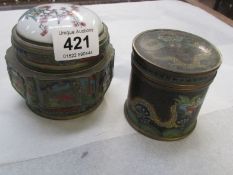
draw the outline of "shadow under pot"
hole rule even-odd
[[[213,80],[221,63],[220,54],[214,46],[204,39],[192,34],[175,30],[163,29],[146,31],[136,36],[133,42],[132,62],[131,79],[128,93],[128,97],[125,103],[125,114],[128,121],[135,129],[149,137],[160,140],[175,140],[183,138],[193,131],[196,125],[197,117],[203,102],[209,86]]]
[[[12,31],[12,46],[8,49],[5,57],[11,82],[16,91],[25,98],[27,104],[31,110],[38,114],[47,118],[56,119],[71,119],[94,110],[101,102],[111,82],[113,76],[114,58],[114,50],[109,41],[109,34],[106,26],[95,13],[83,7],[70,4],[49,4],[37,6],[31,9],[24,14]],[[55,27],[60,28],[69,26],[73,29],[85,28],[86,27],[97,29],[99,40],[99,54],[92,56],[70,60],[56,61],[54,51],[51,29]]]

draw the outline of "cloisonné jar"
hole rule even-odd
[[[164,29],[146,31],[137,35],[133,42],[131,79],[128,93],[128,97],[125,104],[125,112],[128,122],[138,131],[149,137],[160,140],[176,140],[184,137],[191,133],[195,127],[198,114],[210,84],[213,80],[221,63],[221,58],[219,53],[215,47],[207,41],[195,35],[181,31]]]
[[[71,4],[45,4],[33,8],[27,11],[19,20],[12,30],[12,46],[8,49],[5,57],[11,82],[16,91],[25,98],[26,103],[31,110],[42,116],[53,119],[70,119],[94,110],[101,102],[113,76],[114,56],[114,50],[109,41],[109,35],[107,27],[95,13],[84,7]],[[87,27],[96,29],[97,42],[99,45],[97,55],[76,59],[58,61],[55,58],[52,29],[56,28],[59,29],[63,27],[77,29],[81,31]]]

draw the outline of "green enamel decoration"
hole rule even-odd
[[[158,29],[143,32],[137,35],[133,41],[132,64],[132,68],[128,95],[124,108],[126,117],[131,126],[140,132],[149,137],[160,140],[175,140],[183,138],[193,131],[196,125],[199,112],[210,84],[213,80],[221,63],[220,55],[217,49],[207,41],[195,35],[185,32],[168,29]]]

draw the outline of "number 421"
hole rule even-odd
[[[69,48],[67,49],[72,50],[74,47],[74,50],[81,49],[84,47],[80,46],[82,42],[85,42],[86,46],[86,48],[89,48],[89,38],[87,34],[82,40],[82,38],[78,36],[73,38],[73,41],[76,42],[75,46],[73,46],[71,37],[68,37],[64,45],[64,48]]]

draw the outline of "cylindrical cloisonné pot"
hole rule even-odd
[[[53,119],[70,119],[86,113],[95,109],[102,100],[105,93],[109,86],[113,76],[114,56],[114,50],[109,41],[109,35],[107,27],[94,12],[80,6],[69,4],[47,4],[35,7],[27,11],[20,19],[12,31],[12,46],[7,50],[6,57],[8,71],[12,85],[16,90],[20,94],[24,97],[29,108],[36,113],[42,116]],[[99,55],[79,59],[60,61],[55,60],[51,29],[66,27],[81,28],[87,26],[98,29],[99,43]]]
[[[149,137],[160,140],[175,140],[183,138],[193,131],[197,121],[197,117],[208,88],[210,84],[213,80],[221,63],[221,58],[219,53],[215,47],[207,41],[195,35],[181,31],[164,29],[146,31],[136,36],[133,42],[132,63],[131,79],[128,93],[128,97],[125,104],[125,112],[128,122],[138,131]]]

